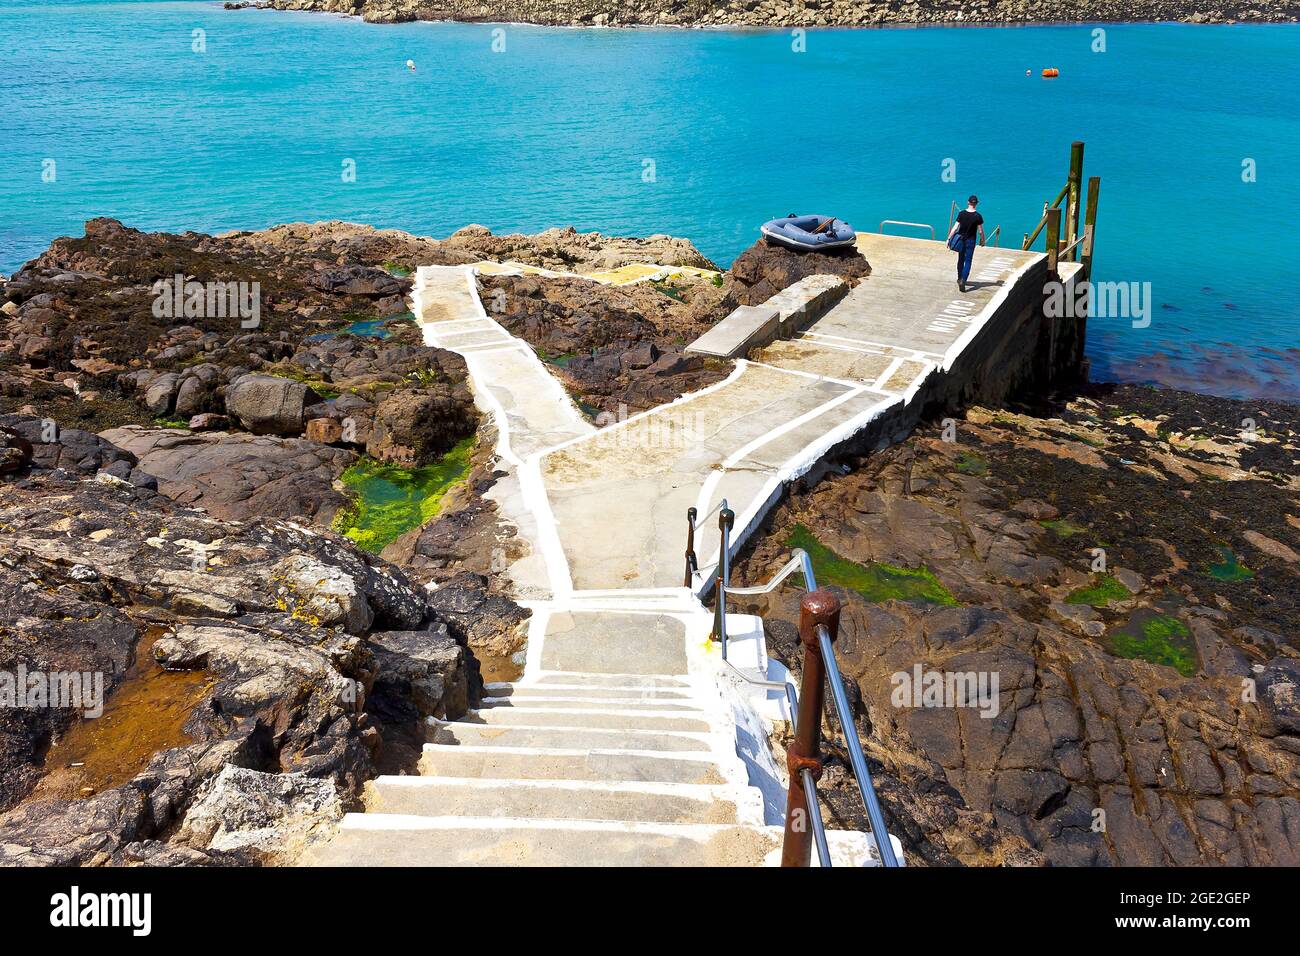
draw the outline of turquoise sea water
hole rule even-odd
[[[1086,174],[1102,176],[1096,279],[1152,284],[1151,325],[1134,329],[1129,319],[1095,319],[1088,328],[1095,377],[1158,382],[1225,394],[1300,398],[1300,314],[1295,293],[1300,141],[1300,29],[1288,26],[1107,25],[1105,53],[1093,52],[1092,26],[811,31],[800,54],[786,31],[576,30],[507,26],[504,52],[493,52],[493,26],[421,23],[385,26],[324,15],[225,10],[210,2],[0,0],[0,97],[5,105],[0,143],[0,271],[10,271],[91,216],[111,215],[139,228],[212,231],[338,217],[439,236],[472,221],[500,231],[568,225],[610,233],[683,235],[724,265],[756,238],[759,222],[795,210],[833,213],[871,231],[885,218],[946,225],[951,200],[979,192],[985,217],[1014,244],[1064,182],[1069,141],[1087,141]],[[1257,182],[1241,180],[1246,158],[1256,161]],[[945,159],[956,161],[956,183],[941,180]],[[206,52],[192,51],[195,29],[205,31]],[[56,161],[57,181],[41,180],[48,159]],[[342,177],[344,160],[355,161],[355,183]],[[1062,70],[1056,81],[1037,76],[1046,65]]]

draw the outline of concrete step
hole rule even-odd
[[[559,696],[565,692],[558,692],[556,696],[486,697],[482,700],[480,709],[504,708],[517,709],[606,709],[610,711],[633,711],[684,716],[705,714],[698,702],[685,698],[674,700],[645,700],[636,698]]]
[[[634,821],[672,823],[738,823],[738,788],[732,787],[610,782],[451,779],[416,776],[383,776],[368,785],[367,813],[425,816],[472,816],[500,818]]]
[[[723,768],[707,753],[679,754],[668,755],[644,751],[548,748],[542,749],[426,744],[419,766],[421,773],[430,776],[478,779],[548,779],[602,781],[638,781],[706,785],[722,784],[727,780]]]
[[[470,711],[460,722],[499,726],[557,727],[620,730],[626,729],[707,732],[714,728],[703,715],[687,716],[665,715],[635,711],[603,710],[582,707],[555,709],[516,706],[512,707],[496,707]]]
[[[634,687],[652,689],[667,689],[672,688],[689,689],[691,685],[684,677],[672,675],[599,673],[579,672],[561,672],[557,671],[543,674],[535,679],[534,685],[565,685],[595,687],[612,687],[621,688]]]
[[[331,866],[779,866],[782,828],[753,825],[600,821],[531,820],[483,817],[429,817],[391,814],[348,814],[330,839],[309,849],[300,862],[304,865]],[[856,832],[831,830],[826,833],[835,867],[877,866],[867,835]],[[901,845],[893,838],[894,851],[901,855]]]
[[[303,862],[318,866],[760,866],[779,845],[779,830],[756,826],[508,819],[485,817],[428,817],[385,814],[348,814],[330,841],[309,851]]]
[[[432,743],[467,744],[481,746],[637,750],[659,752],[714,752],[715,739],[706,733],[653,730],[610,729],[534,726],[496,726],[458,721],[449,723],[436,722],[431,728],[433,735]]]
[[[485,693],[495,698],[518,698],[545,696],[560,696],[595,700],[608,699],[669,700],[688,701],[694,698],[690,688],[658,688],[646,686],[619,687],[550,683],[543,685],[529,684],[490,683],[485,685]]]

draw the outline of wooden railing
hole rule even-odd
[[[1096,218],[1101,177],[1091,177],[1088,181],[1086,202],[1081,204],[1081,190],[1084,149],[1084,142],[1077,141],[1072,144],[1069,171],[1066,183],[1053,201],[1044,205],[1043,216],[1032,233],[1025,233],[1022,245],[1023,250],[1031,249],[1038,236],[1046,230],[1045,242],[1050,272],[1055,276],[1060,260],[1080,261],[1084,268],[1085,278],[1091,275]],[[1082,209],[1084,226],[1080,230],[1080,215]]]

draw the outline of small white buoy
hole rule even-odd
[[[415,72],[416,70],[416,65],[412,59],[408,59],[406,62],[406,66],[410,71]]]

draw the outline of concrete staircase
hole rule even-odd
[[[380,777],[370,785],[366,813],[347,816],[337,837],[312,860],[320,864],[614,865],[708,865],[760,863],[779,843],[764,825],[761,793],[750,786],[718,694],[707,695],[681,675],[553,673],[526,683],[489,685],[481,707],[458,721],[434,724],[420,764],[421,776]]]
[[[782,829],[772,824],[773,789],[750,785],[763,772],[738,751],[735,706],[720,689],[717,672],[699,639],[708,629],[708,615],[698,611],[677,615],[620,615],[620,633],[629,663],[664,658],[660,644],[677,644],[685,673],[613,673],[601,670],[528,672],[521,682],[488,684],[479,707],[457,721],[431,721],[417,776],[383,776],[367,785],[366,812],[347,815],[331,841],[311,851],[306,862],[317,865],[773,865],[778,862]],[[546,655],[545,640],[574,642],[573,622],[567,615],[542,612],[530,638],[530,657],[539,663]],[[858,866],[871,861],[869,843],[860,833],[831,834],[838,864]],[[600,614],[593,614],[575,637],[593,647],[593,661],[603,660],[608,650],[593,638],[612,639]],[[563,625],[547,626],[551,617],[563,619]]]

